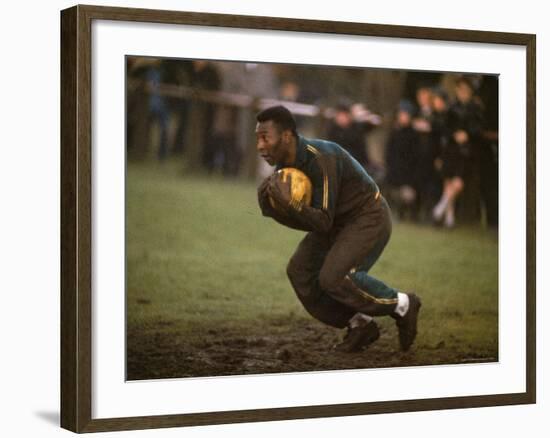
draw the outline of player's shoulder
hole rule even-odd
[[[313,156],[330,155],[337,154],[341,152],[342,148],[336,143],[327,140],[319,139],[314,139],[304,138],[304,142],[305,146],[307,152]]]

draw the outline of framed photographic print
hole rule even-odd
[[[76,5],[61,12],[61,267],[61,423],[75,433],[535,403],[535,35]]]

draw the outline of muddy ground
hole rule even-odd
[[[254,334],[250,330],[213,328],[185,337],[179,336],[172,325],[166,323],[151,327],[147,330],[128,330],[127,380],[215,376],[314,371],[448,364],[491,362],[498,360],[496,351],[472,351],[457,338],[441,339],[430,345],[423,342],[421,333],[411,351],[404,353],[398,350],[397,330],[391,320],[381,325],[381,338],[367,349],[356,353],[340,353],[333,350],[333,346],[342,338],[344,331],[332,329],[312,320],[276,321],[254,329]]]

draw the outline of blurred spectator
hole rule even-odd
[[[238,109],[231,105],[218,104],[215,109],[213,126],[212,141],[216,146],[216,151],[214,159],[214,165],[216,169],[220,169],[225,176],[234,176],[238,173],[241,162],[242,154],[237,141],[237,131]],[[233,92],[240,91],[238,87],[238,79],[240,72],[235,74],[235,68],[238,68],[239,63],[223,62],[215,63],[220,80],[220,91],[225,92]]]
[[[219,105],[216,109],[214,120],[213,128],[212,140],[215,145],[214,167],[221,170],[225,176],[237,176],[242,158],[241,149],[237,146],[236,132],[235,127],[237,123],[238,112],[233,108],[227,105]]]
[[[300,100],[300,88],[297,83],[289,80],[282,82],[279,91],[279,98],[283,100],[288,101],[296,102]]]
[[[169,101],[170,110],[174,114],[176,121],[176,128],[171,151],[176,154],[180,154],[183,152],[187,134],[186,130],[188,123],[189,109],[190,103],[188,99],[172,98]],[[192,61],[186,60],[169,58],[163,60],[164,73],[164,82],[172,85],[189,87],[191,84],[193,65]]]
[[[328,140],[337,143],[347,150],[356,160],[364,166],[368,164],[368,159],[366,151],[365,136],[365,126],[354,122],[349,105],[343,104],[339,104],[336,108],[336,112],[328,130],[327,136]]]
[[[151,138],[151,129],[154,123],[157,123],[160,131],[160,138],[157,155],[160,160],[165,160],[168,150],[168,108],[165,98],[160,94],[159,87],[163,80],[163,72],[161,60],[147,57],[140,57],[136,58],[128,58],[128,76],[136,81],[136,89],[129,89],[128,106],[138,110],[144,102],[144,111],[134,111],[137,118],[128,121],[127,139],[128,147],[137,149],[139,155],[146,156]]]
[[[483,103],[484,111],[484,123],[480,154],[480,181],[481,197],[485,207],[487,223],[490,227],[498,227],[498,142],[499,138],[498,133],[499,128],[498,111],[499,102],[498,93],[498,76],[484,76],[481,85],[479,93]]]
[[[159,93],[159,87],[162,82],[162,75],[161,62],[159,61],[150,64],[147,70],[146,77],[149,94],[149,106],[150,114],[149,125],[154,122],[159,123],[160,135],[158,154],[158,158],[162,161],[167,158],[168,150],[168,122],[169,114],[166,99]]]
[[[366,134],[380,122],[372,117],[371,113],[367,111],[365,107],[361,105],[351,105],[347,103],[341,103],[336,106],[335,113],[327,132],[327,139],[340,145],[344,148],[362,165],[366,168],[370,167],[367,151]]]
[[[202,106],[203,127],[202,162],[204,167],[209,171],[213,171],[216,165],[216,157],[220,152],[219,145],[216,141],[213,128],[215,111],[216,107],[215,104],[207,103],[196,103]],[[215,91],[220,89],[220,79],[217,70],[213,64],[204,60],[197,60],[192,62],[193,67],[191,77],[191,84],[195,89],[200,90]]]
[[[390,199],[400,219],[408,217],[413,220],[417,220],[418,208],[418,199],[416,175],[416,169],[418,165],[418,155],[416,150],[418,143],[418,132],[412,128],[412,117],[414,113],[414,106],[410,101],[404,100],[400,102],[397,112],[395,128],[392,131],[386,146],[386,164],[387,168],[386,181],[390,188]]]
[[[433,110],[431,119],[432,133],[432,140],[434,144],[435,152],[434,167],[437,173],[440,175],[443,167],[443,162],[442,155],[447,145],[449,136],[448,127],[448,96],[446,92],[443,88],[438,86],[432,90],[432,108]],[[441,192],[437,195],[440,196]]]
[[[411,71],[406,73],[405,86],[404,84],[403,96],[406,100],[415,101],[417,97],[417,92],[419,88],[423,88],[425,87],[429,88],[435,84],[440,83],[444,75],[442,73],[422,71]]]
[[[432,91],[431,87],[427,84],[423,84],[416,90],[416,103],[418,108],[415,117],[413,121],[413,127],[419,132],[430,132],[430,127],[429,120],[432,114]],[[427,121],[429,123],[424,123]]]
[[[126,58],[127,64],[127,106],[126,110],[127,114],[126,123],[126,145],[129,156],[145,156],[146,148],[146,142],[145,140],[147,132],[144,120],[148,119],[148,108],[147,103],[143,97],[145,91],[143,86],[145,82],[144,76],[145,72],[144,66],[140,66],[140,58],[130,56]]]
[[[448,118],[448,102],[449,100],[448,95],[442,87],[434,87],[432,91],[432,126],[433,137],[441,144],[446,143]]]
[[[417,157],[416,178],[419,214],[421,214],[423,219],[427,219],[440,194],[441,182],[435,166],[436,160],[439,155],[439,144],[434,135],[432,124],[434,116],[432,105],[432,89],[426,84],[421,84],[416,93],[417,111],[412,122],[413,129],[418,133],[418,142],[416,150]]]
[[[455,201],[460,194],[467,189],[470,191],[469,202],[463,204],[465,210],[471,215],[475,215],[476,202],[479,207],[479,196],[475,188],[479,189],[479,144],[482,126],[481,108],[474,100],[473,88],[469,80],[465,77],[460,77],[456,82],[456,102],[450,107],[448,117],[449,141],[442,154],[442,175],[444,179],[443,193],[440,200],[433,210],[433,216],[436,221],[444,220],[445,227],[453,227],[455,223]],[[464,217],[469,217],[466,213]]]
[[[230,174],[241,172],[249,176],[265,177],[273,171],[271,167],[257,155],[254,143],[250,141],[250,122],[254,112],[254,108],[234,107],[223,109],[224,115],[217,116],[216,131],[227,138],[234,138],[234,143],[224,143],[229,146],[224,149],[227,153],[224,158],[224,168],[231,168]],[[221,62],[215,64],[220,67],[223,91],[258,98],[272,98],[277,97],[279,88],[278,81],[271,64],[261,63]],[[226,112],[231,111],[231,116]]]

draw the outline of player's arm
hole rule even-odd
[[[257,190],[258,199],[258,203],[260,208],[262,212],[262,216],[271,217],[276,213],[274,209],[269,202],[268,187],[269,186],[271,177],[267,177],[259,186]]]
[[[339,180],[337,168],[337,162],[334,156],[326,155],[318,155],[315,160],[308,176],[310,177],[313,189],[311,206],[303,205],[298,209],[294,208],[289,208],[289,217],[306,230],[327,233],[332,227],[335,213],[336,199],[339,188]],[[280,196],[280,194],[274,193],[278,190],[271,190],[272,196]]]
[[[258,202],[263,216],[270,217],[282,225],[301,231],[311,231],[306,228],[299,222],[290,218],[290,217],[279,214],[272,206],[269,200],[269,195],[268,188],[275,178],[273,175],[268,177],[262,182],[258,188]]]

